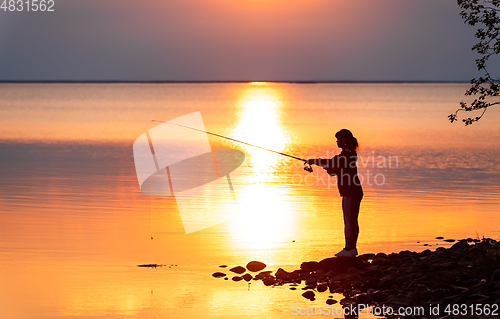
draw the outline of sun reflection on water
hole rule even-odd
[[[280,118],[280,112],[282,108],[282,102],[281,93],[277,90],[270,87],[253,87],[245,93],[240,105],[240,120],[232,132],[232,136],[236,139],[272,150],[281,152],[289,142],[289,134],[283,128]],[[281,155],[254,147],[240,144],[239,147],[243,147],[248,156],[253,175],[253,182],[262,182],[266,180],[276,172],[276,165],[280,159]]]
[[[280,242],[288,241],[294,227],[294,210],[290,199],[291,195],[288,189],[282,188],[277,188],[276,184],[272,185],[265,183],[278,173],[277,168],[281,155],[254,147],[245,145],[237,145],[243,148],[247,156],[251,174],[247,181],[248,186],[243,194],[238,198],[240,211],[237,217],[232,220],[230,228],[234,237],[241,240],[245,248],[254,249],[271,248]],[[265,86],[252,86],[244,93],[240,104],[239,121],[231,134],[233,138],[279,152],[283,151],[289,142],[289,137],[280,120],[280,114],[283,108],[282,100],[282,92],[273,85]]]

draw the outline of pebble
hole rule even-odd
[[[309,300],[313,299],[315,297],[315,293],[311,290],[309,290],[305,292],[301,295],[305,298],[307,299],[311,299]]]
[[[497,266],[500,262],[500,244],[491,239],[475,240],[470,238],[458,241],[449,248],[440,247],[433,251],[427,249],[419,253],[407,251],[387,255],[383,253],[361,255],[354,258],[327,258],[321,261],[310,261],[302,263],[299,269],[289,272],[279,268],[274,274],[270,271],[263,271],[253,277],[254,280],[262,280],[265,286],[278,286],[291,283],[290,290],[302,289],[304,298],[314,301],[317,293],[327,292],[345,294],[341,304],[348,305],[354,303],[369,305],[418,306],[428,307],[429,303],[452,304],[495,304],[500,298],[500,270]],[[235,276],[232,280],[240,280],[252,277],[249,273],[241,277]],[[335,303],[330,294],[327,303]],[[214,275],[214,277],[220,276],[227,280],[226,274]],[[296,286],[304,282],[303,288]]]
[[[242,277],[245,281],[249,281],[253,279],[253,276],[252,275],[247,273],[248,274],[243,275]]]
[[[237,266],[230,269],[230,271],[231,271],[238,274],[242,274],[247,270],[243,267],[241,266]]]
[[[335,304],[339,301],[337,301],[333,299],[327,299],[326,302],[326,304],[331,305]]]
[[[246,267],[249,271],[254,272],[260,271],[266,268],[266,264],[258,261],[250,261],[247,265]]]

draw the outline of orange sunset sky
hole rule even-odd
[[[470,49],[475,42],[473,27],[464,24],[459,14],[460,10],[455,0],[216,0],[124,1],[120,0],[57,0],[53,12],[0,12],[0,80],[90,80],[163,81],[427,81],[468,81],[479,74],[474,63],[476,56]],[[497,61],[492,61],[491,68],[500,67]]]

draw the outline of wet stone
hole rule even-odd
[[[315,293],[311,290],[309,290],[305,292],[301,295],[305,298],[307,299],[311,299],[309,300],[313,299],[315,297]]]
[[[272,271],[265,271],[261,272],[254,277],[255,280],[259,280],[264,279],[271,276]]]
[[[260,271],[266,268],[266,264],[258,261],[250,261],[247,265],[246,267],[249,271],[254,272]]]
[[[309,262],[303,262],[300,267],[303,271],[311,272],[317,270],[318,266],[318,262],[316,261],[311,261]]]
[[[230,269],[230,271],[231,271],[238,274],[242,274],[247,270],[243,267],[241,266],[237,266]]]
[[[263,281],[263,284],[267,286],[270,286],[275,284],[276,282],[275,278],[271,276],[270,277],[266,277]]]
[[[324,292],[328,289],[327,285],[323,284],[319,285],[316,288],[318,292]]]
[[[253,276],[250,274],[246,274],[241,277],[246,281],[248,281],[252,280]]]
[[[336,300],[332,299],[327,299],[326,302],[326,304],[331,305],[336,304],[337,302]]]

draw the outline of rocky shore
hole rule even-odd
[[[231,276],[233,281],[249,280],[261,280],[265,286],[277,286],[288,285],[291,290],[302,290],[302,297],[311,300],[325,300],[324,304],[331,305],[337,303],[332,294],[343,294],[340,304],[344,307],[352,307],[360,304],[381,309],[398,309],[406,307],[421,307],[425,311],[418,315],[412,314],[413,317],[439,318],[443,317],[496,318],[500,317],[500,242],[487,238],[481,240],[461,239],[449,248],[439,247],[435,251],[427,250],[420,252],[403,251],[387,255],[383,253],[361,255],[355,258],[333,257],[318,261],[303,262],[298,270],[288,271],[280,268],[275,271],[264,271],[266,264],[256,261],[250,262],[247,267],[237,266],[228,270],[238,275]],[[211,274],[215,277],[229,280],[228,275],[221,271]],[[402,317],[394,313],[384,312],[385,317]]]

